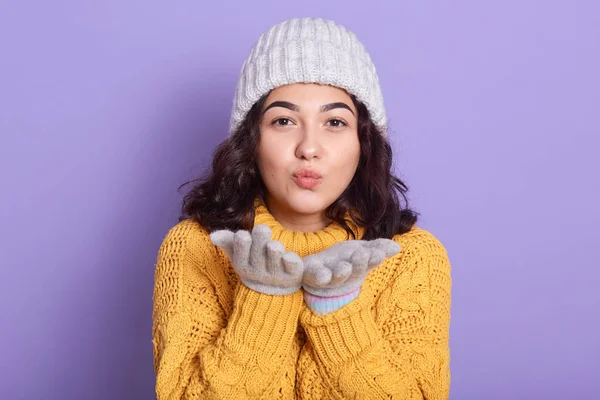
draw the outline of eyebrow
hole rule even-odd
[[[296,112],[300,111],[300,107],[295,104],[285,101],[275,101],[265,108],[264,113],[271,108],[276,107],[281,107],[289,109]],[[340,102],[335,102],[324,105],[320,107],[320,112],[325,112],[330,111],[337,108],[343,108],[348,110],[354,115],[353,111],[346,103]]]

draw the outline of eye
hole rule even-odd
[[[328,123],[331,123],[331,126],[335,128],[340,128],[348,125],[343,120],[335,118],[332,119],[328,120]]]
[[[292,124],[292,120],[288,118],[277,118],[271,123],[272,125],[281,126],[288,126]]]

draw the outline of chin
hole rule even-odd
[[[306,192],[294,194],[290,196],[287,200],[289,207],[296,212],[302,214],[319,214],[326,210],[333,202],[323,198],[316,193],[307,191]]]

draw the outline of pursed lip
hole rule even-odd
[[[311,190],[320,184],[323,180],[322,175],[317,171],[310,168],[304,167],[294,172],[293,177],[296,184],[301,188],[307,190]]]
[[[299,178],[305,178],[322,179],[322,175],[317,171],[309,168],[302,168],[294,172],[293,176]]]

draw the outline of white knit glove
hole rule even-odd
[[[325,250],[304,258],[305,270],[303,280],[303,287],[306,292],[321,297],[328,297],[341,296],[354,291],[360,288],[369,272],[376,268],[387,258],[397,254],[400,250],[400,245],[392,240],[386,239],[377,239],[372,241],[352,240],[337,243]]]
[[[271,240],[272,233],[269,227],[265,225],[258,225],[250,232],[241,229],[235,233],[229,230],[219,230],[210,234],[212,243],[222,248],[229,258],[235,270],[244,284],[251,289],[265,294],[276,295],[285,295],[297,291],[301,286],[304,269],[302,258],[294,252],[287,252],[283,244],[279,241]]]

